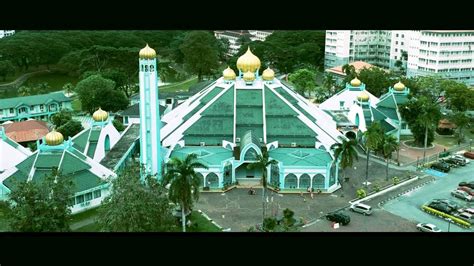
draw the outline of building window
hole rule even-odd
[[[44,112],[44,106],[42,103],[40,106],[40,111],[43,112]]]
[[[395,52],[398,52],[398,50],[399,49],[395,48]]]
[[[14,109],[12,108],[10,108],[10,114],[14,114]]]
[[[340,109],[343,109],[344,107],[344,101],[340,101]]]
[[[84,195],[79,195],[81,196],[77,196],[76,199],[76,204],[80,204],[84,202]]]

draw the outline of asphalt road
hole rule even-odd
[[[462,206],[474,207],[474,202],[468,203],[460,199],[451,196],[450,192],[456,188],[457,188],[459,182],[466,181],[474,181],[474,162],[471,161],[471,163],[464,167],[454,168],[445,176],[435,176],[436,180],[416,190],[410,192],[386,203],[382,208],[394,214],[416,223],[422,222],[431,223],[439,227],[442,231],[447,232],[449,227],[449,232],[474,232],[474,227],[470,229],[465,229],[454,224],[450,224],[445,220],[423,212],[419,207],[433,199],[449,199],[454,201]]]

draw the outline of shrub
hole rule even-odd
[[[462,226],[469,227],[471,226],[471,224],[463,220],[453,216],[437,210],[429,207],[427,206],[422,206],[422,210],[428,213],[440,216],[446,218],[450,218],[453,222]]]
[[[209,191],[210,189],[210,187],[206,186],[204,188],[203,186],[203,191]]]
[[[400,181],[398,177],[396,176],[392,178],[394,186],[395,185],[397,185]]]
[[[112,123],[113,123],[113,126],[118,130],[116,131],[122,132],[125,128],[121,121],[120,121],[116,119],[114,119]]]
[[[381,191],[379,190],[381,189],[379,184],[375,183],[374,185],[373,183],[373,191],[377,192]]]
[[[358,198],[362,198],[366,197],[366,191],[363,189],[359,189],[356,191],[357,195]]]

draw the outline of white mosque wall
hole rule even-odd
[[[104,158],[106,154],[105,147],[105,140],[107,136],[109,136],[110,144],[110,149],[112,149],[119,140],[120,140],[121,136],[119,132],[116,129],[110,121],[104,128],[102,128],[94,155],[94,160],[98,162],[99,162]]]
[[[348,114],[347,117],[352,123],[356,124],[356,117],[358,114],[359,118],[359,121],[358,130],[362,132],[365,132],[367,129],[362,107],[357,104],[353,104],[350,109]]]
[[[4,141],[0,138],[0,172],[4,171],[16,165],[28,157],[31,153],[31,151],[27,150],[20,146],[20,145],[16,148],[10,145]]]

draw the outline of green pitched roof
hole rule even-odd
[[[378,110],[388,117],[394,120],[399,120],[397,112],[397,110],[392,108],[382,107],[377,107],[377,111]]]
[[[397,129],[391,125],[391,124],[384,120],[383,120],[381,121],[380,122],[381,126],[384,130],[386,134],[387,133],[395,129]]]
[[[36,95],[20,97],[10,98],[4,99],[0,99],[0,107],[3,109],[10,108],[14,108],[23,104],[31,106],[33,105],[46,104],[52,101],[61,102],[68,102],[72,101],[61,92],[55,92],[53,93]]]
[[[88,129],[83,131],[74,137],[73,142],[73,147],[78,150],[82,152],[84,152],[88,141],[89,135],[89,133],[91,129]]]
[[[176,149],[171,152],[170,158],[176,157],[182,159],[184,159],[188,153],[189,154],[194,153],[198,155],[198,161],[202,163],[207,166],[216,165],[220,165],[222,161],[233,157],[233,152],[229,150],[222,147],[183,147],[185,148]]]
[[[3,181],[3,183],[10,191],[14,190],[18,184],[19,183],[27,181],[28,175],[21,171],[17,171],[14,173],[9,177],[7,179]]]
[[[91,189],[106,183],[106,182],[88,170],[82,170],[82,171],[75,173],[72,178],[74,186],[74,193],[80,192],[86,190]]]
[[[371,110],[375,121],[379,121],[384,120],[388,117],[383,113],[378,110],[378,109],[371,107]]]
[[[298,166],[322,167],[326,167],[328,163],[332,162],[332,159],[330,155],[327,151],[321,149],[309,148],[279,148],[269,151],[269,156],[274,159],[284,164],[284,167],[293,166],[297,167]]]

